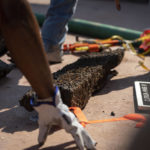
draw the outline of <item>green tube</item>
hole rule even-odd
[[[142,32],[134,30],[124,28],[110,25],[98,23],[84,20],[76,19],[74,19],[69,22],[69,31],[72,32],[79,34],[81,34],[97,38],[101,38],[103,39],[108,38],[114,35],[118,35],[126,39],[131,40],[138,38],[142,33]]]
[[[125,28],[115,26],[104,24],[94,22],[78,19],[73,19],[68,23],[69,31],[70,32],[83,35],[86,36],[90,36],[90,37],[103,39],[108,38],[114,35],[118,35],[128,40],[133,40],[139,37],[142,33],[142,32]],[[42,26],[43,23],[45,19],[45,16],[40,14],[35,14],[35,15],[40,26]]]
[[[40,27],[42,26],[45,19],[45,16],[41,14],[35,13],[35,16],[37,20]]]

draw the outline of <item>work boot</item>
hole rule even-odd
[[[61,50],[61,46],[57,45],[52,45],[54,46],[50,46],[46,47],[47,58],[48,58],[49,63],[53,63],[51,64],[56,63],[61,63],[62,61],[63,51]]]

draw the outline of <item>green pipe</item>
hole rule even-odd
[[[76,19],[74,19],[69,22],[69,31],[72,32],[79,34],[81,34],[97,38],[101,38],[103,39],[108,38],[114,35],[118,35],[126,39],[131,40],[138,38],[142,33],[142,32],[134,30],[124,28],[110,25],[98,23],[84,20]]]
[[[42,26],[45,19],[45,16],[42,14],[35,13],[35,16],[37,20],[40,27]]]
[[[90,37],[103,39],[108,38],[114,35],[118,35],[128,40],[133,40],[139,37],[142,33],[142,32],[125,28],[115,26],[104,24],[94,22],[78,19],[73,19],[68,23],[69,31],[70,32],[83,35],[86,36],[90,36]],[[40,26],[42,26],[43,23],[45,19],[45,16],[40,14],[35,14],[35,15]]]

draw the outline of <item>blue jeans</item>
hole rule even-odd
[[[65,40],[65,36],[68,30],[68,25],[67,27],[68,22],[71,18],[75,11],[77,3],[78,0],[51,0],[51,3],[48,10],[46,17],[46,19],[43,25],[42,30],[42,38],[44,43],[45,49],[47,52],[47,48],[50,47],[61,45]]]

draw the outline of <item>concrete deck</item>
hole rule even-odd
[[[38,128],[37,124],[29,120],[30,113],[26,112],[23,108],[19,107],[18,100],[23,96],[26,91],[30,89],[30,86],[20,71],[17,68],[12,71],[4,78],[0,82],[0,146],[0,150],[37,150],[37,144]],[[140,80],[145,81],[150,81],[150,73],[146,71],[138,65],[139,58],[132,54],[131,52],[127,51],[124,58],[122,62],[119,66],[115,68],[119,74],[111,79],[102,90],[98,92],[95,96],[91,97],[84,111],[85,114],[89,120],[105,119],[117,117],[121,117],[127,114],[135,113],[134,107],[133,94],[133,87],[134,81]],[[127,150],[129,144],[135,133],[141,129],[135,128],[135,122],[131,121],[121,121],[119,122],[115,122],[87,125],[86,129],[98,143],[96,148],[99,150]],[[63,130],[61,130],[50,135],[41,150],[77,150],[73,138]],[[135,22],[134,20],[130,20],[126,23],[118,24],[119,26],[129,27],[133,29],[141,30],[149,26],[148,17],[143,25],[139,19],[139,22],[133,25],[130,21]],[[78,59],[77,56],[69,55],[64,55],[64,59],[63,63],[51,66],[52,73],[66,65]],[[106,3],[103,1],[88,1],[82,0],[78,2],[80,8],[80,5],[84,6],[84,10],[96,9],[100,8],[99,2]],[[37,2],[36,0],[29,0],[35,3],[32,6],[34,10],[36,6],[43,8],[43,4],[46,8],[49,2],[45,0]],[[73,35],[68,35],[65,43],[72,43],[76,40]],[[145,64],[150,67],[150,57],[146,57]],[[77,16],[81,16],[82,19],[87,19],[85,15],[79,14],[74,15]],[[7,56],[0,58],[6,62],[7,62]],[[123,9],[127,9],[126,2],[125,5],[122,5]],[[115,116],[111,116],[111,112],[115,112]],[[95,21],[97,20],[92,19],[89,16],[89,20]],[[115,25],[120,22],[114,21]],[[43,12],[46,11],[42,9],[39,11]],[[116,11],[114,5],[113,6],[114,11]],[[144,16],[141,16],[141,19],[144,19]],[[97,17],[99,16],[96,10]],[[103,12],[100,16],[103,17]],[[132,15],[128,14],[129,18]],[[107,20],[110,18],[109,14]],[[104,9],[103,6],[100,10]],[[110,23],[109,22],[102,22],[104,23]],[[108,0],[107,3],[111,3]],[[144,9],[143,11],[149,11]],[[93,4],[94,2],[98,4]],[[145,7],[141,5],[142,8]],[[107,5],[106,9],[109,7]],[[145,6],[147,8],[149,6]],[[112,14],[113,18],[115,18]]]

